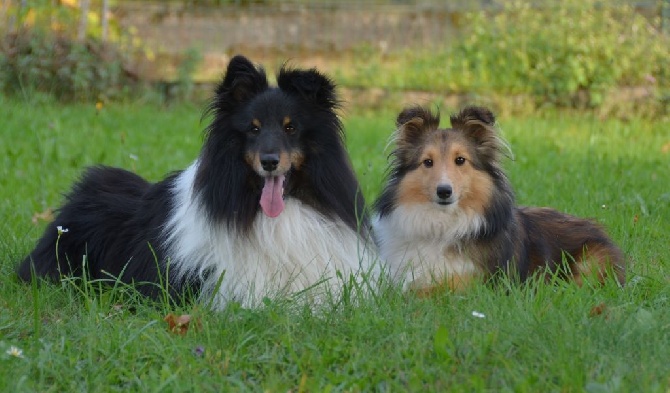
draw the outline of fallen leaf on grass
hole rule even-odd
[[[168,328],[170,332],[181,335],[185,335],[191,325],[192,319],[191,315],[185,314],[179,316],[169,313],[164,319],[168,324]],[[196,330],[200,327],[200,322],[197,320],[193,321],[193,325]]]
[[[33,224],[37,225],[40,221],[50,222],[54,220],[54,213],[52,209],[51,208],[47,208],[46,210],[42,212],[38,212],[34,213],[31,220]]]
[[[590,317],[594,317],[607,312],[607,307],[605,303],[600,303],[600,304],[593,306],[590,311],[589,314]]]

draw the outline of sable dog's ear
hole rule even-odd
[[[326,76],[315,69],[305,70],[290,69],[285,65],[280,70],[277,79],[277,83],[280,89],[291,94],[295,94],[306,100],[326,109],[334,109],[338,104],[335,88],[335,84]]]
[[[478,122],[486,126],[494,126],[496,120],[494,115],[488,108],[473,106],[469,106],[462,109],[458,114],[452,115],[450,119],[453,128],[463,129],[470,123]]]
[[[435,115],[428,110],[422,107],[417,106],[415,107],[405,108],[398,116],[396,120],[397,131],[396,138],[399,147],[416,145],[427,132],[437,129],[439,126],[439,114]]]
[[[216,90],[216,99],[220,104],[223,100],[229,103],[244,103],[268,88],[268,83],[264,68],[254,66],[245,56],[237,55],[230,60],[224,79],[218,86]]]
[[[452,115],[450,119],[453,128],[460,130],[469,138],[475,142],[477,152],[481,155],[483,159],[489,162],[497,162],[502,154],[508,154],[511,158],[511,151],[507,143],[499,136],[495,126],[496,122],[495,116],[489,109],[482,107],[471,106],[463,109],[457,114]]]

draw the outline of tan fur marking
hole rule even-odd
[[[430,202],[430,199],[426,197],[424,190],[424,182],[418,171],[413,171],[405,176],[401,181],[399,185],[398,199],[398,203],[402,205],[405,204],[413,204]]]
[[[284,127],[291,123],[291,118],[289,116],[285,116],[283,120],[282,126],[284,126]]]
[[[253,125],[259,128],[262,126],[261,121],[257,119],[253,119],[252,122]]]
[[[474,211],[481,215],[483,215],[491,197],[493,190],[493,184],[489,175],[472,167],[472,159],[469,153],[468,145],[457,140],[450,145],[446,154],[447,160],[447,172],[453,183],[454,191],[458,197],[459,201],[459,206],[466,211]],[[458,157],[463,157],[466,161],[464,164],[459,166],[455,162]]]
[[[466,291],[482,279],[480,273],[465,273],[463,274],[451,274],[446,277],[442,277],[440,281],[436,281],[432,284],[428,286],[410,284],[409,290],[413,292],[419,297],[431,297],[435,295],[447,292],[454,293],[462,293]]]
[[[294,168],[299,169],[300,169],[304,162],[305,158],[304,154],[300,151],[295,150],[297,151],[292,151],[290,154],[290,160]]]
[[[472,209],[482,216],[485,212],[485,207],[488,205],[493,192],[494,185],[490,177],[486,174],[471,167],[468,169],[469,175],[469,182],[467,191],[461,196],[460,205],[463,209]]]
[[[258,152],[246,152],[245,157],[244,155],[245,160],[250,167],[254,168],[254,170],[257,170],[257,167],[260,168],[260,160]]]
[[[286,173],[291,167],[291,158],[292,158],[290,153],[286,151],[282,151],[279,155],[279,164],[275,172],[280,173]]]
[[[612,254],[611,248],[598,244],[593,244],[584,248],[583,256],[577,259],[571,268],[574,281],[581,286],[585,280],[596,280],[603,284],[609,273],[615,273],[619,282],[624,282],[625,278],[625,272],[618,265],[618,257]]]
[[[429,159],[433,160],[434,164],[432,168],[427,168],[422,164],[416,169],[408,173],[401,181],[399,185],[398,199],[399,203],[404,204],[426,203],[432,201],[434,189],[437,180],[436,175],[441,155],[438,146],[430,144],[425,148],[420,157],[420,162]]]

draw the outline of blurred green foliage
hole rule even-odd
[[[451,78],[461,81],[463,89],[492,89],[509,93],[530,93],[547,101],[567,105],[575,102],[579,105],[596,106],[601,104],[608,90],[617,86],[635,86],[659,83],[667,86],[670,82],[667,66],[670,62],[669,40],[654,28],[653,22],[641,15],[630,5],[603,6],[600,0],[566,0],[550,8],[537,9],[527,1],[516,1],[508,3],[503,11],[493,16],[480,12],[469,14],[467,22],[469,33],[452,48],[449,67]]]
[[[0,27],[0,76],[0,91],[10,94],[46,93],[64,101],[101,100],[115,98],[128,93],[138,79],[127,66],[131,56],[139,48],[138,40],[129,33],[124,31],[111,19],[107,20],[107,28],[103,34],[101,8],[89,8],[86,12],[86,28],[83,38],[78,38],[83,12],[75,2],[56,3],[42,0],[30,2],[23,6],[20,2],[10,2],[7,14],[12,16],[11,22]]]
[[[653,17],[649,8],[643,13],[630,2],[603,2],[599,0],[574,0],[535,2],[527,0],[505,1],[486,6],[455,8],[448,16],[459,32],[458,38],[434,36],[434,45],[407,49],[382,47],[381,43],[370,42],[346,53],[329,53],[324,71],[332,74],[340,85],[347,87],[380,88],[388,90],[420,90],[444,94],[512,99],[532,107],[543,105],[583,108],[607,108],[608,112],[621,111],[617,103],[632,98],[627,89],[636,89],[633,93],[644,97],[644,105],[651,106],[649,113],[667,113],[670,101],[670,38],[660,31],[660,14]],[[42,91],[63,99],[114,98],[124,94],[138,77],[132,73],[132,62],[139,58],[153,58],[157,54],[143,48],[135,30],[122,28],[110,17],[107,34],[103,34],[100,1],[92,1],[86,16],[88,22],[87,35],[84,43],[75,39],[83,14],[76,1],[36,0],[21,8],[18,1],[10,2],[8,13],[16,16],[13,31],[0,31],[4,37],[0,41],[0,88],[6,92]],[[193,77],[204,57],[194,49],[167,60],[171,67],[176,63],[174,78],[167,80],[161,76],[160,64],[149,62],[152,80],[165,87],[166,96],[193,96],[194,86]],[[272,54],[276,59],[254,57],[255,61],[282,64],[296,54],[277,50]],[[241,5],[251,3],[244,1],[184,1],[184,5],[213,6],[226,4]],[[300,53],[301,57],[309,58],[310,53]],[[393,3],[406,6],[405,1]],[[311,4],[322,0],[304,1]]]
[[[499,10],[483,9],[462,14],[458,17],[461,33],[457,40],[451,39],[433,49],[417,48],[380,53],[367,45],[358,51],[359,60],[354,60],[354,72],[340,71],[338,76],[344,84],[351,84],[362,87],[382,87],[390,89],[415,89],[459,94],[527,96],[539,103],[565,107],[599,107],[605,103],[607,94],[618,88],[643,87],[646,93],[666,105],[670,82],[670,71],[667,66],[670,62],[670,38],[659,31],[660,21],[643,16],[631,5],[620,3],[609,5],[597,0],[567,0],[540,6],[530,1],[515,1],[507,3]]]
[[[26,30],[19,33],[8,34],[3,38],[0,56],[0,67],[5,71],[0,74],[0,86],[8,94],[30,94],[36,92],[47,93],[60,100],[69,101],[100,100],[115,98],[126,94],[135,81],[134,77],[125,70],[123,64],[123,55],[111,45],[106,45],[98,40],[88,38],[83,42],[78,42],[67,36],[60,34],[50,34],[37,30]]]

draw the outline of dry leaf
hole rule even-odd
[[[185,314],[179,316],[169,313],[164,319],[168,324],[168,330],[174,333],[181,335],[185,335],[191,325],[191,315]],[[198,321],[194,321],[194,325],[196,329],[199,328],[200,325]]]
[[[605,303],[601,303],[597,305],[592,307],[589,313],[589,317],[594,317],[602,314],[606,312],[607,311],[607,307]]]
[[[662,153],[663,153],[665,154],[670,153],[670,142],[668,142],[664,144],[661,149]]]
[[[45,211],[38,213],[39,212],[34,213],[31,220],[33,224],[37,225],[40,221],[50,222],[54,220],[54,213],[52,209],[48,207]]]

